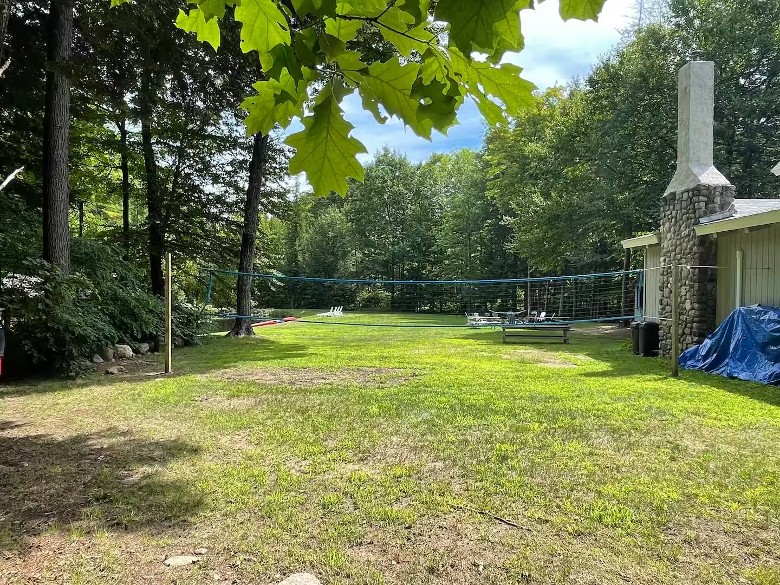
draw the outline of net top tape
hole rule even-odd
[[[585,280],[600,277],[616,277],[624,275],[637,275],[643,271],[640,269],[589,274],[581,275],[570,275],[508,279],[458,280],[391,280],[369,279],[350,279],[292,276],[223,270],[209,269],[206,271],[211,274],[219,274],[237,276],[247,276],[273,280],[282,280],[344,284],[403,285],[450,285],[505,284],[524,284],[534,282],[564,281]]]

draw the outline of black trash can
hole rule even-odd
[[[639,329],[639,354],[645,357],[653,357],[658,354],[659,346],[659,324],[656,322],[647,321],[640,324]]]
[[[639,329],[640,323],[635,321],[630,323],[632,346],[632,350],[635,355],[639,355]]]

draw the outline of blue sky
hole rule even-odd
[[[633,0],[607,0],[598,22],[569,21],[564,23],[558,15],[558,0],[546,0],[534,10],[524,10],[521,14],[521,25],[525,40],[525,48],[521,53],[507,55],[505,60],[523,67],[523,77],[543,89],[555,84],[564,84],[576,77],[584,77],[600,57],[619,42],[622,30],[629,24],[633,14]],[[370,113],[363,110],[359,97],[355,93],[344,100],[343,105],[345,116],[355,127],[353,134],[366,146],[368,153],[360,156],[362,163],[370,160],[376,152],[386,146],[406,154],[411,161],[421,162],[434,153],[450,152],[464,147],[479,148],[485,128],[481,116],[470,100],[462,106],[458,116],[460,124],[450,129],[447,135],[435,134],[430,142],[415,135],[396,119],[391,119],[383,125],[378,124]],[[299,131],[301,127],[296,121],[287,133]]]

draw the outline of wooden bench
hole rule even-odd
[[[561,339],[564,344],[569,344],[569,331],[571,326],[567,324],[522,323],[518,324],[508,324],[502,325],[502,342],[505,343],[512,339],[531,339],[540,340],[545,339],[554,340]]]

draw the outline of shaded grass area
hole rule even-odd
[[[209,339],[203,346],[176,351],[174,376],[157,378],[138,372],[124,377],[10,386],[0,392],[0,582],[129,583],[277,582],[288,573],[309,569],[327,583],[780,583],[779,525],[780,427],[777,389],[688,372],[676,380],[668,377],[668,361],[636,358],[609,326],[575,331],[571,345],[501,345],[499,330],[384,328],[300,323],[260,328],[258,339]],[[167,570],[161,560],[202,547],[210,549],[197,565]],[[392,323],[399,316],[347,314],[343,322]],[[405,316],[402,322],[462,323],[462,318]]]

